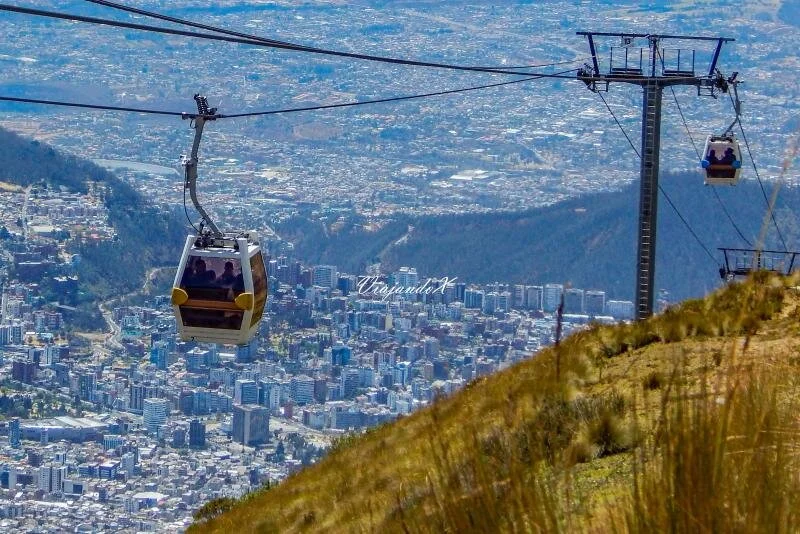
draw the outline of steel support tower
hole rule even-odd
[[[588,40],[592,62],[580,69],[577,76],[594,92],[607,91],[611,83],[625,83],[641,86],[643,90],[641,139],[640,188],[635,308],[637,320],[647,319],[653,312],[659,178],[659,166],[662,96],[664,88],[679,85],[697,86],[698,95],[715,96],[717,90],[727,91],[727,81],[716,68],[723,43],[734,41],[730,38],[599,32],[577,32]],[[695,72],[696,51],[692,49],[662,48],[663,41],[682,43],[703,41],[716,43],[715,49],[710,50],[710,67],[701,73]],[[617,39],[618,46],[609,47],[608,69],[601,69],[596,42]],[[637,48],[636,43],[646,41],[648,46]]]

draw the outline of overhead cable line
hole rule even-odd
[[[694,238],[706,253],[715,265],[718,263],[717,260],[695,232],[689,223],[681,213],[673,201],[660,184],[659,183],[658,189]],[[625,137],[633,150],[640,159],[641,157],[640,152],[635,146],[625,130],[608,104],[600,92],[597,92],[603,102],[614,120],[619,127]]]
[[[619,128],[622,132],[633,150],[640,159],[641,156],[639,151],[633,143],[614,113],[609,105],[603,96],[601,92],[598,91],[597,94],[603,102],[614,120]]]
[[[770,205],[770,208],[774,207],[777,200],[778,193],[784,181],[784,177],[792,165],[800,149],[800,134],[795,136],[793,143],[791,143],[784,159],[781,172],[773,188]],[[769,219],[765,216],[762,226],[761,232],[759,236],[759,247],[763,246],[769,224]]]
[[[270,115],[285,114],[298,112],[340,108],[408,100],[417,99],[461,93],[526,82],[539,79],[539,75],[509,81],[421,94],[390,97],[364,101],[293,108],[289,108],[252,112],[247,112],[232,114],[218,114],[214,117],[220,119],[248,117]],[[193,115],[189,113],[161,110],[90,104],[64,101],[26,98],[5,96],[0,96],[0,101],[70,107],[99,110],[128,112],[171,116],[188,117]]]
[[[519,72],[512,70],[465,66],[441,63],[419,61],[321,49],[259,38],[245,38],[207,33],[202,33],[112,20],[93,17],[0,4],[0,11],[5,11],[23,14],[109,26],[158,33],[229,42],[260,47],[274,48],[321,54],[412,66],[427,67],[460,71],[464,71],[499,74],[508,74],[518,76],[535,76],[543,78],[554,78],[576,80],[574,76],[523,71]]]
[[[355,54],[271,39],[187,20],[129,6],[108,0],[84,0],[87,2],[134,14],[140,15],[186,26],[255,41],[272,44],[292,50],[330,55],[340,55],[375,61],[412,61],[395,58],[365,54]],[[505,71],[512,70],[542,68],[583,62],[588,58],[578,58],[571,60],[548,63],[516,66],[466,66],[469,70],[484,71],[501,70]],[[424,66],[440,66],[444,68],[456,67],[455,65],[439,64],[420,62],[412,62]]]
[[[747,149],[750,160],[752,165],[764,199],[767,207],[768,212],[785,252],[788,248],[775,218],[774,211],[774,199],[772,203],[768,198],[755,161],[750,147],[749,142],[744,130],[738,108],[734,100],[733,94],[728,93],[736,112],[737,120],[743,140]]]
[[[107,105],[99,105],[62,101],[38,99],[4,96],[0,96],[0,101],[35,104],[69,107],[110,111],[117,111],[159,115],[176,116],[181,117],[187,115],[183,113],[163,110],[124,107]]]
[[[119,3],[103,0],[84,0],[90,3],[96,4],[126,12],[140,15],[186,26],[211,31],[218,33],[260,42],[277,44],[297,49],[306,47],[303,45],[283,41],[264,38],[220,28],[209,25],[198,23],[145,10],[124,5]]]
[[[520,79],[458,89],[440,91],[416,95],[392,97],[367,101],[333,104],[313,106],[280,110],[273,110],[222,115],[222,118],[233,118],[272,115],[292,112],[309,111],[349,107],[361,105],[400,101],[453,94],[482,89],[486,89],[520,83],[540,79],[538,75]]]
[[[698,162],[703,159],[693,137],[687,121],[683,113],[675,92],[674,88],[670,87],[671,92],[688,137],[696,154]],[[741,239],[750,247],[752,247],[752,243],[748,240],[735,222],[720,197],[715,187],[711,187],[712,192],[724,213]]]
[[[586,57],[584,58],[578,58],[571,60],[567,60],[548,63],[526,65],[514,66],[501,65],[499,66],[478,66],[474,68],[487,69],[501,69],[508,70],[541,68],[552,67],[569,64],[574,64],[579,63],[583,64],[587,60],[592,58]]]
[[[718,263],[717,260],[710,251],[700,239],[695,232],[691,226],[678,209],[674,203],[664,189],[659,184],[659,190],[670,205],[691,234],[700,245],[715,265]]]

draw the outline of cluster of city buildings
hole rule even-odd
[[[119,329],[88,342],[68,335],[71,296],[77,294],[76,261],[59,245],[66,240],[113,240],[100,186],[90,184],[87,194],[0,185],[0,415],[0,531],[173,531],[190,524],[192,512],[211,499],[244,494],[316,461],[335,438],[410,414],[479,377],[507,368],[553,342],[559,316],[566,334],[587,324],[631,319],[633,303],[609,298],[604,291],[552,284],[472,284],[458,279],[421,277],[412,266],[385,273],[376,265],[364,273],[340,273],[335,265],[308,265],[278,251],[267,258],[270,295],[259,335],[245,347],[214,346],[179,340],[169,298],[158,296],[140,306],[116,306],[109,318]],[[324,115],[286,115],[279,124],[265,118],[242,121],[204,146],[204,198],[211,211],[225,210],[226,220],[243,228],[265,228],[308,207],[322,215],[353,210],[380,226],[395,212],[427,214],[532,208],[588,191],[611,190],[636,175],[635,161],[610,148],[618,142],[603,105],[584,89],[578,98],[552,99],[561,88],[540,85],[536,89],[492,91],[485,97],[421,101],[384,108],[354,108]],[[142,53],[118,54],[133,47],[128,33],[108,31],[103,48],[85,48],[96,38],[94,26],[18,24],[10,18],[0,22],[6,38],[3,76],[80,101],[87,87],[149,107],[181,106],[188,112],[198,76],[206,80],[211,104],[226,96],[223,112],[352,102],[372,97],[364,87],[405,95],[415,88],[472,85],[476,80],[418,70],[412,79],[347,63],[316,70],[292,55],[272,64],[251,48],[219,48],[199,62],[192,41],[141,38]],[[462,7],[443,3],[429,14],[405,5],[390,9],[401,28],[375,26],[375,11],[342,6],[333,10],[338,18],[345,12],[364,40],[378,35],[383,45],[422,58],[431,50],[452,50],[454,58],[484,60],[488,45],[508,64],[529,64],[529,49],[549,59],[565,60],[563,45],[548,32],[531,36],[526,6]],[[183,186],[174,166],[192,138],[181,123],[134,120],[114,114],[40,116],[37,111],[2,110],[2,124],[90,157],[148,161],[164,168],[130,163],[132,184],[147,189],[154,203],[171,206],[180,202]],[[247,8],[208,14],[208,23],[227,23],[240,16],[241,27],[259,33],[273,23],[313,42],[340,24],[321,24],[329,13],[306,19],[282,5],[264,22]],[[763,116],[786,122],[797,105],[767,93],[779,85],[781,63],[764,62],[763,75],[746,77]],[[754,61],[796,49],[796,32],[764,20],[767,40],[750,47]],[[565,3],[534,6],[539,26],[561,27]],[[448,30],[451,16],[480,28],[473,40]],[[686,149],[683,137],[665,135],[664,151],[675,155]],[[781,154],[782,136],[766,136],[762,154]],[[696,163],[689,152],[671,168],[689,168]],[[726,116],[727,110],[705,110],[702,118]],[[634,104],[620,119],[639,118]],[[733,16],[721,22],[739,28],[742,21]],[[13,266],[15,280],[5,280],[5,266]],[[585,172],[587,160],[602,174]],[[182,1],[170,6],[178,11],[191,5]],[[96,65],[104,64],[104,76],[98,81]],[[566,59],[586,55],[572,49]],[[580,20],[593,7],[581,6]]]
[[[35,408],[0,425],[0,445],[6,453],[4,465],[0,460],[0,482],[9,501],[0,500],[0,516],[19,525],[60,520],[80,509],[114,510],[116,520],[139,529],[185,524],[198,506],[212,498],[242,494],[316,460],[336,436],[383,423],[428,405],[438,396],[451,394],[472,380],[512,365],[553,341],[559,307],[566,333],[593,320],[601,322],[630,318],[633,306],[631,302],[607,300],[604,291],[566,288],[560,285],[469,284],[446,278],[423,278],[410,266],[382,275],[376,265],[366,276],[341,273],[332,265],[307,266],[287,256],[266,257],[270,295],[259,335],[249,345],[228,347],[179,340],[169,298],[159,295],[143,306],[114,307],[111,318],[120,328],[113,343],[92,347],[67,341],[46,321],[36,321],[37,286],[16,281],[3,286],[0,326],[17,325],[22,335],[2,342],[0,373],[16,396],[28,397]],[[191,479],[202,471],[202,484]]]
[[[14,418],[6,422],[7,438],[0,439],[0,528],[4,531],[53,531],[100,532],[121,530],[142,532],[183,530],[191,521],[191,512],[208,500],[222,496],[240,496],[268,482],[285,477],[288,471],[278,464],[292,465],[291,456],[274,448],[267,452],[242,449],[231,451],[224,447],[221,438],[211,435],[206,442],[206,424],[194,419],[187,433],[174,432],[167,440],[155,438],[135,421],[122,416],[94,414],[90,417],[78,418],[65,416],[43,421],[27,422]],[[290,457],[277,458],[278,453]]]
[[[100,241],[113,238],[115,234],[108,220],[108,210],[104,204],[105,192],[104,184],[93,182],[86,182],[87,191],[83,193],[53,189],[37,184],[24,188],[6,184],[0,200],[0,226],[6,230],[5,238],[16,233],[25,237],[49,239],[54,242],[63,242],[69,239],[79,241]],[[31,257],[21,256],[15,260],[23,265],[23,270],[33,278],[36,273],[36,266],[30,262],[45,261],[50,258],[38,258],[35,251],[26,251]],[[14,247],[5,247],[11,252],[15,252]]]

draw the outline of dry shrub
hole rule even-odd
[[[656,390],[661,389],[664,383],[664,377],[660,372],[656,371],[652,371],[644,378],[643,383],[643,388],[646,390]]]

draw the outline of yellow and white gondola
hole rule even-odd
[[[226,239],[216,239],[209,245],[205,245],[202,238],[192,235],[188,236],[173,286],[171,298],[181,339],[222,344],[246,344],[256,335],[267,298],[267,283],[264,263],[259,244],[251,235]]]
[[[197,199],[196,191],[198,152],[205,122],[217,119],[216,108],[210,109],[204,96],[194,95],[199,113],[183,117],[192,119],[195,133],[191,156],[184,160],[185,172],[184,192],[188,191],[195,207],[202,218],[196,233],[187,237],[171,292],[171,301],[175,314],[177,330],[182,340],[224,344],[246,344],[256,335],[267,299],[267,276],[259,242],[254,232],[222,233]]]

